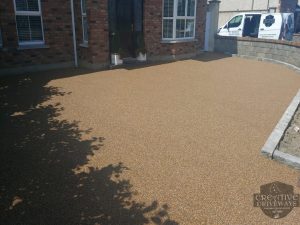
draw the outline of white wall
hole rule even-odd
[[[266,0],[256,0],[254,1],[254,5],[253,9],[256,10],[265,10],[269,8],[267,7],[275,8],[275,7],[277,8],[279,4],[279,0],[269,0],[269,7],[268,5],[268,1]]]
[[[279,4],[279,0],[269,0],[269,4],[267,0],[221,0],[220,7],[219,23],[219,27],[222,26],[232,18],[233,16],[242,11],[243,12],[248,11],[246,12],[252,11],[267,12],[268,10],[268,3],[270,8],[277,8]],[[252,7],[252,3],[253,5],[253,10]]]
[[[251,9],[252,1],[253,0],[221,0],[220,7],[220,11],[232,11],[243,10],[247,10]],[[262,1],[266,1],[264,0],[259,0]]]
[[[243,11],[252,10],[252,3],[253,5],[253,10],[264,10],[268,9],[268,5],[269,3],[269,7],[275,7],[277,8],[279,4],[279,0],[235,0],[221,0],[220,7],[220,11]]]

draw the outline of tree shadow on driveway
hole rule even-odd
[[[0,212],[0,224],[41,224],[46,225],[79,224],[128,225],[157,224],[172,225],[179,224],[169,218],[168,205],[161,205],[155,201],[149,204],[132,200],[135,194],[129,180],[121,178],[121,173],[129,168],[121,163],[100,168],[89,168],[89,172],[82,172],[76,169],[87,164],[88,157],[93,155],[95,151],[100,151],[105,141],[104,137],[94,137],[90,139],[83,139],[81,136],[91,131],[79,129],[78,121],[57,120],[57,118],[64,110],[60,104],[50,105],[41,104],[57,95],[63,96],[69,94],[56,87],[50,87],[46,84],[57,77],[47,74],[47,76],[22,76],[0,79],[0,97],[1,101],[0,112]]]

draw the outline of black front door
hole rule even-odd
[[[138,47],[138,40],[143,32],[143,0],[109,0],[109,23],[110,37],[111,53],[116,53],[111,51],[113,48],[116,52],[115,47],[111,44],[116,45],[120,48],[119,52],[122,58],[131,57],[136,57],[136,49],[140,47]]]
[[[133,4],[133,0],[117,0],[117,29],[119,33],[120,37],[120,45],[122,57],[134,57],[134,19]]]

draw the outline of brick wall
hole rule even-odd
[[[197,3],[196,26],[196,30],[195,37],[198,40],[193,42],[175,43],[161,43],[162,37],[162,0],[144,0],[144,31],[145,41],[148,57],[162,55],[160,56],[172,55],[189,54],[199,52],[199,50],[203,49],[204,44],[205,28],[206,8],[207,0],[198,0]]]
[[[18,50],[18,39],[16,29],[15,14],[13,6],[13,0],[0,0],[0,23],[3,39],[3,47],[0,51],[0,69],[15,67],[30,66],[40,64],[51,64],[73,62],[73,50],[72,37],[71,20],[70,1],[41,0],[44,31],[45,44],[48,48],[38,49],[34,49]]]
[[[109,64],[109,40],[108,21],[108,17],[107,0],[86,0],[87,8],[87,15],[89,27],[88,34],[89,39],[87,47],[82,47],[83,39],[82,28],[80,0],[76,0],[75,4],[76,24],[76,30],[78,51],[78,55],[79,59],[82,63],[95,64]]]
[[[0,25],[3,36],[3,47],[0,51],[0,69],[13,68],[48,64],[67,63],[71,65],[74,59],[73,52],[72,25],[70,4],[70,0],[65,1],[51,0],[41,0],[45,43],[46,48],[34,49],[19,49],[16,29],[15,14],[13,6],[13,0],[0,0]],[[162,43],[162,0],[144,0],[144,26],[146,50],[149,57],[154,56],[167,56],[187,54],[196,54],[199,50],[203,49],[206,12],[206,0],[198,0],[197,5],[195,41],[179,43]],[[80,0],[74,0],[76,28],[77,46],[79,62],[83,64],[96,65],[106,65],[110,63],[109,40],[108,9],[107,0],[87,0],[87,15],[89,27],[89,39],[88,46],[80,46],[83,42]]]

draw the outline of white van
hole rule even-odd
[[[222,27],[218,31],[218,35],[223,36],[249,37],[261,38],[270,39],[279,39],[292,40],[293,35],[294,31],[294,13],[254,13],[241,13],[237,15],[232,18]]]

